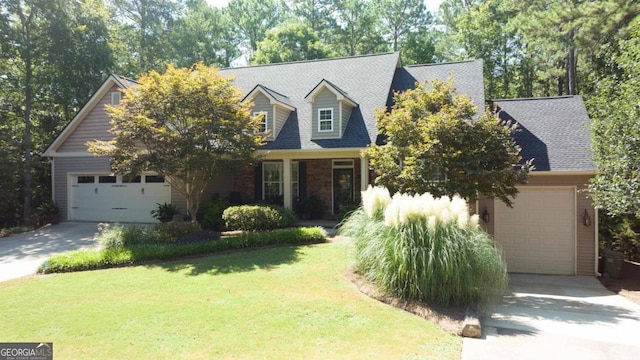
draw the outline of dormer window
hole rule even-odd
[[[322,108],[318,110],[318,132],[329,132],[333,131],[333,108]]]
[[[260,126],[259,131],[261,133],[266,133],[268,129],[268,116],[267,112],[263,111],[258,111],[260,112],[254,112],[253,114],[254,118],[256,116],[261,116]]]
[[[120,104],[121,98],[121,93],[117,91],[111,93],[111,105],[116,106]]]

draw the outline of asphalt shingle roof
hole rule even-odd
[[[453,75],[454,81],[454,87],[458,94],[464,94],[470,97],[478,108],[478,114],[484,112],[485,103],[482,66],[482,60],[467,61],[407,66],[398,70],[394,78],[392,86],[395,91],[403,91],[414,88],[416,82],[422,82],[426,80],[430,82],[434,79],[438,79],[447,81],[450,75]],[[388,105],[392,104],[389,101]]]
[[[482,62],[478,60],[472,61],[400,67],[399,53],[380,54],[351,57],[222,69],[221,74],[235,76],[234,85],[240,88],[245,96],[259,84],[270,91],[286,97],[286,103],[296,108],[287,120],[275,141],[266,142],[265,149],[308,149],[365,147],[376,140],[377,130],[374,115],[376,109],[385,107],[390,99],[391,89],[402,91],[413,88],[416,81],[430,80],[437,78],[445,80],[453,73],[457,90],[470,96],[480,108],[484,108],[484,95],[482,73]],[[311,106],[305,97],[324,80],[359,106],[354,109],[342,139],[311,140]]]
[[[287,120],[277,138],[273,141],[266,142],[265,149],[311,149],[365,147],[375,139],[377,133],[373,116],[376,108],[383,107],[386,103],[394,73],[399,62],[399,53],[387,53],[383,54],[319,60],[222,69],[220,74],[235,76],[234,85],[242,90],[245,95],[259,84],[288,97],[288,103],[297,109]],[[311,140],[311,104],[303,97],[324,79],[329,81],[344,92],[360,106],[354,110],[342,139]]]
[[[523,160],[534,159],[535,171],[591,171],[595,169],[591,159],[590,147],[591,143],[589,126],[590,121],[581,96],[559,96],[561,97],[493,100],[494,105],[498,106],[500,119],[515,121],[519,123],[520,130],[515,135],[516,143],[522,147],[521,155]]]

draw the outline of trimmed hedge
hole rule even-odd
[[[264,232],[246,233],[238,236],[224,237],[214,240],[183,244],[157,244],[122,246],[98,250],[80,250],[64,253],[53,257],[46,261],[39,267],[38,272],[42,274],[91,270],[130,265],[148,261],[177,259],[181,257],[214,253],[223,251],[240,249],[255,248],[272,245],[293,245],[325,242],[327,234],[324,229],[319,227],[311,228],[294,228]]]
[[[295,213],[291,210],[277,206],[269,205],[242,205],[240,206],[233,206],[224,210],[222,217],[225,222],[226,228],[230,230],[257,231],[269,230],[294,226],[296,222]]]

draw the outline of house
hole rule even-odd
[[[220,73],[235,76],[234,85],[242,90],[245,100],[253,103],[252,113],[263,115],[263,129],[269,136],[260,152],[264,157],[261,164],[221,176],[208,188],[205,200],[214,194],[231,195],[246,202],[280,201],[290,209],[301,199],[314,196],[325,202],[327,214],[337,214],[341,207],[359,202],[359,193],[372,181],[367,161],[361,155],[361,150],[378,139],[374,115],[376,109],[391,105],[393,92],[412,88],[416,82],[437,78],[445,80],[453,73],[457,91],[468,95],[481,110],[485,105],[481,60],[403,67],[398,53],[383,54],[225,69]],[[597,248],[595,213],[588,198],[581,192],[594,170],[590,161],[588,119],[580,97],[498,100],[492,103],[501,109],[501,115],[522,123],[524,127],[515,140],[522,146],[525,158],[535,158],[536,171],[527,185],[521,187],[512,210],[490,199],[479,200],[474,206],[487,221],[484,225],[504,247],[510,269],[520,272],[571,274],[593,274]],[[130,79],[111,75],[44,153],[52,162],[53,197],[64,220],[152,222],[149,212],[158,203],[171,202],[184,210],[185,199],[158,175],[150,173],[130,178],[112,174],[107,158],[96,158],[86,150],[85,142],[94,139],[109,140],[109,120],[104,110],[105,104],[117,104],[120,94],[118,89],[133,85]],[[584,210],[593,224],[584,227]]]

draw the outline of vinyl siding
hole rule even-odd
[[[526,186],[576,186],[577,192],[575,196],[576,200],[576,210],[575,214],[576,232],[576,275],[594,276],[594,266],[596,250],[595,245],[595,212],[592,204],[592,200],[584,191],[587,187],[590,176],[586,175],[559,175],[537,174],[535,173],[529,178]],[[479,200],[479,213],[482,213],[485,205],[491,215],[490,223],[486,224],[480,221],[490,234],[494,234],[494,201],[500,200]],[[583,225],[582,215],[584,214],[585,208],[592,221],[592,225],[587,227]]]
[[[312,105],[312,139],[335,139],[340,137],[339,118],[338,120],[339,112],[339,108],[337,99],[334,93],[326,88],[317,94]],[[328,108],[333,109],[333,131],[329,132],[318,132],[318,110]]]
[[[274,117],[275,119],[275,127],[274,140],[278,136],[284,125],[291,113],[292,112],[288,109],[281,106],[276,105],[274,106],[275,112],[276,112]]]
[[[58,149],[59,152],[82,152],[87,151],[86,142],[93,140],[110,140],[114,136],[108,132],[111,129],[110,120],[105,110],[105,105],[111,105],[112,92],[117,92],[119,88],[115,84],[80,123],[73,132]]]
[[[352,110],[353,112],[353,107],[343,102],[341,103],[342,113],[342,121],[341,136],[345,132],[348,122],[351,116]]]
[[[270,100],[264,95],[262,93],[258,93],[253,99],[254,105],[252,109],[252,116],[256,112],[265,112],[267,115],[267,129],[270,130],[270,135],[267,140],[275,140],[274,119],[273,107],[270,103]]]

